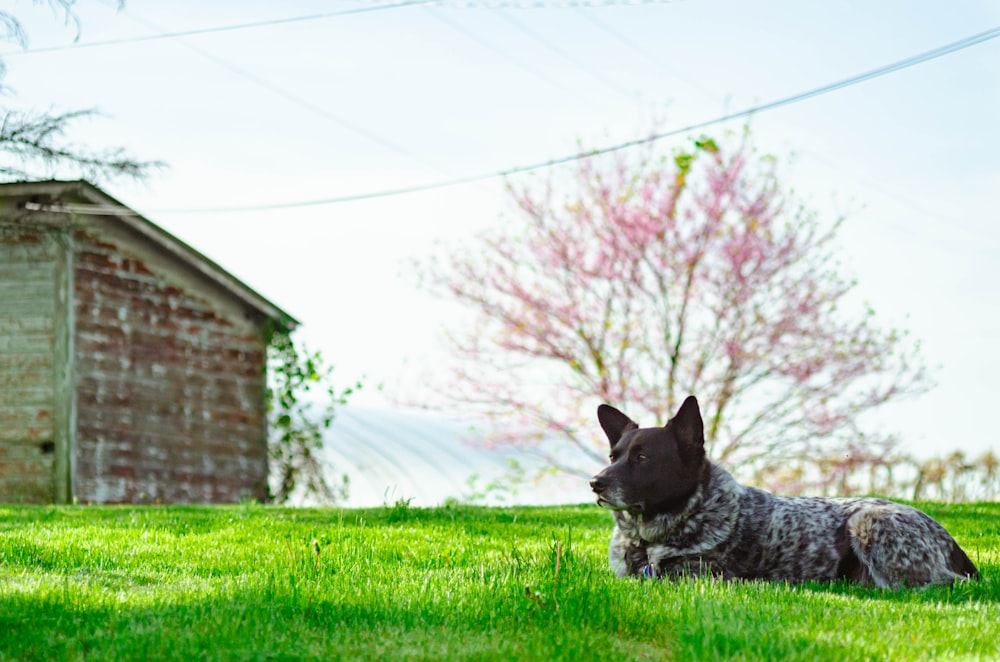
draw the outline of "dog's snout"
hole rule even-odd
[[[605,482],[601,478],[600,476],[595,476],[590,482],[590,486],[595,493],[599,493],[603,492],[606,486]]]

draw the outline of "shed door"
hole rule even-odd
[[[47,234],[18,232],[0,222],[0,502],[52,502],[55,496],[53,476],[56,443],[54,430],[56,271],[59,244]]]

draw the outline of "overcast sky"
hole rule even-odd
[[[385,9],[374,2],[215,2],[130,0],[121,12],[102,2],[80,2],[79,30],[48,8],[20,2],[11,9],[24,20],[30,40],[28,53],[4,46],[9,106],[42,109],[100,108],[104,117],[81,124],[71,138],[92,146],[123,145],[137,157],[163,160],[171,166],[144,183],[112,182],[105,190],[203,252],[303,321],[302,337],[325,353],[344,382],[364,376],[371,387],[357,402],[381,407],[447,351],[440,332],[458,319],[451,308],[419,292],[408,264],[440,243],[468,237],[510,211],[499,179],[354,202],[234,212],[196,210],[307,202],[429,184],[540,162],[645,135],[656,117],[666,131],[798,94],[1000,26],[1000,4],[994,2],[702,0],[560,7],[561,2],[443,2]],[[919,340],[939,386],[923,397],[889,408],[876,422],[918,453],[1000,449],[993,415],[1000,398],[1000,212],[1000,38],[898,72],[757,115],[751,122],[759,148],[782,157],[795,155],[784,176],[813,209],[829,217],[855,209],[841,235],[842,262],[885,324],[905,327]],[[135,38],[264,22],[268,25],[157,39]],[[684,136],[661,142],[664,151],[684,143]],[[739,121],[714,127],[715,133],[740,127]]]

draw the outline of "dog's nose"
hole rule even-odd
[[[605,487],[605,483],[599,477],[595,477],[590,481],[590,485],[592,489],[595,493],[599,493],[603,491]]]

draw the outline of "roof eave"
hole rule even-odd
[[[271,320],[291,330],[301,324],[297,319],[266,298],[199,251],[147,218],[122,203],[91,183],[82,180],[68,181],[20,182],[2,185],[2,189],[10,197],[28,197],[41,194],[52,199],[45,209],[49,211],[96,215],[113,217],[133,231],[152,242]],[[60,202],[68,195],[75,195],[84,200],[85,205],[57,206],[50,202]]]

